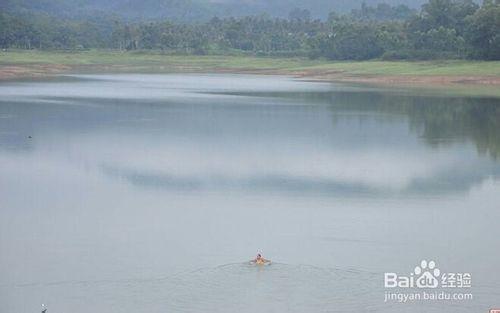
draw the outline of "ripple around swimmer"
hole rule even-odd
[[[257,266],[246,263],[237,263],[179,273],[172,276],[147,279],[102,280],[94,281],[65,281],[23,284],[13,286],[0,284],[0,293],[6,293],[8,298],[24,301],[31,310],[23,310],[27,312],[35,311],[41,303],[49,303],[51,311],[80,313],[89,312],[105,312],[112,313],[133,312],[166,313],[170,312],[181,313],[209,312],[218,313],[274,312],[305,312],[309,313],[324,312],[373,312],[388,313],[415,312],[438,313],[450,312],[459,313],[478,312],[486,310],[484,303],[489,303],[498,298],[498,285],[486,286],[474,289],[473,294],[481,301],[457,302],[420,301],[409,303],[384,302],[383,274],[353,269],[323,268],[306,265],[294,265],[275,263],[269,266]],[[10,311],[22,311],[14,307]]]
[[[267,266],[258,266],[247,264],[230,264],[217,267],[197,270],[192,272],[179,274],[172,277],[148,282],[149,286],[143,285],[139,288],[148,290],[148,297],[142,300],[147,302],[151,301],[155,303],[155,307],[161,308],[166,312],[249,312],[257,310],[267,312],[343,312],[376,311],[381,303],[381,294],[376,286],[380,283],[379,274],[353,270],[327,269],[304,265],[292,265],[277,263]],[[142,303],[146,308],[151,303]]]

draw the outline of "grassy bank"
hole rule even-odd
[[[500,61],[491,62],[458,60],[409,62],[399,61],[334,62],[326,60],[312,60],[301,58],[277,58],[242,56],[198,56],[164,55],[156,53],[105,51],[59,52],[36,51],[8,51],[0,52],[0,76],[5,79],[26,76],[41,76],[54,73],[79,71],[136,72],[225,72],[292,75],[312,79],[382,83],[426,83],[430,84],[443,83],[461,83],[499,85],[500,81]]]
[[[165,55],[157,53],[139,52],[96,51],[68,52],[26,51],[9,51],[0,53],[0,64],[22,65],[31,64],[56,64],[72,66],[93,66],[97,65],[122,67],[126,68],[144,68],[149,70],[190,69],[210,70],[219,68],[259,70],[268,69],[276,70],[279,69],[289,69],[322,65],[324,62],[307,60],[307,59],[253,57],[247,56],[205,56],[183,55]]]

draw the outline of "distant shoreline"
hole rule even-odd
[[[500,85],[500,61],[475,61],[453,60],[425,61],[344,61],[312,60],[301,58],[280,58],[241,56],[220,56],[166,55],[159,53],[146,53],[99,50],[76,52],[13,50],[0,53],[0,81],[28,78],[41,78],[77,72],[94,73],[222,73],[249,74],[286,75],[308,80],[378,84],[387,85],[417,85],[421,86],[452,85],[478,85],[496,88]]]

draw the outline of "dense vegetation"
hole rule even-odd
[[[40,13],[45,13],[55,16],[69,18],[83,18],[94,15],[98,12],[105,13],[112,13],[128,20],[150,20],[167,19],[178,22],[205,22],[215,16],[222,17],[231,17],[267,14],[273,17],[287,18],[291,9],[296,8],[307,9],[313,18],[326,19],[330,11],[346,13],[358,8],[364,3],[371,6],[375,6],[383,1],[389,4],[405,4],[414,9],[418,8],[427,0],[306,0],[178,0],[53,0],[1,0],[0,5],[0,11],[15,12],[29,11]]]
[[[394,6],[383,4],[372,7],[364,5],[359,9],[340,15],[332,12],[326,21],[312,19],[309,11],[304,9],[291,9],[288,18],[272,18],[266,15],[241,17],[219,18],[215,17],[206,22],[196,23],[185,23],[166,21],[132,21],[105,14],[82,18],[63,18],[33,11],[0,14],[0,47],[5,48],[32,49],[65,49],[78,50],[94,48],[107,48],[125,50],[158,50],[167,53],[206,54],[239,54],[323,57],[333,60],[400,59],[472,58],[490,60],[500,60],[500,0],[485,0],[480,6],[471,0],[429,0],[418,13],[404,5]]]

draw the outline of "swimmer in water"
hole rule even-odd
[[[254,264],[260,265],[269,264],[271,263],[271,260],[268,260],[262,257],[262,256],[259,252],[254,260],[249,261]]]

